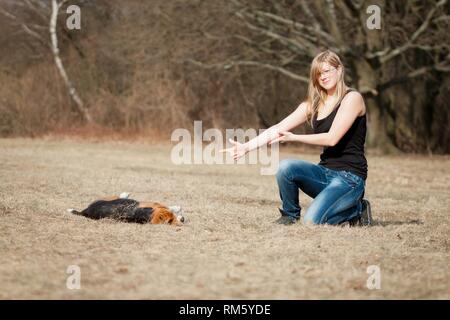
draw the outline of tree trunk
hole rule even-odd
[[[360,59],[354,62],[354,66],[356,73],[356,84],[359,91],[364,95],[368,116],[368,126],[367,143],[368,147],[373,147],[378,148],[385,152],[393,153],[398,151],[393,144],[391,139],[388,134],[388,125],[392,121],[388,112],[382,108],[383,104],[381,95],[385,92],[379,92],[376,90],[380,78],[378,75],[378,71],[373,69],[371,65],[364,59]]]
[[[92,118],[89,113],[82,100],[78,94],[76,89],[70,80],[65,69],[61,59],[59,55],[59,51],[57,33],[57,23],[58,13],[62,3],[58,4],[56,0],[52,0],[52,9],[49,28],[51,40],[51,47],[55,62],[58,70],[68,90],[71,97],[75,103],[80,113],[88,123],[92,122]]]

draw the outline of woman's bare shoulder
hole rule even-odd
[[[366,107],[364,101],[364,99],[361,93],[354,89],[346,94],[341,103],[343,105],[348,105],[352,107],[352,108],[356,108],[360,109],[359,116],[363,116],[364,115],[366,111]]]
[[[349,88],[350,91],[347,93],[345,97],[351,97],[359,99],[363,99],[363,97],[361,93],[356,89],[352,88]]]

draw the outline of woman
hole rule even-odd
[[[366,130],[366,108],[362,95],[355,90],[346,86],[344,79],[345,70],[337,54],[328,50],[317,55],[312,61],[307,100],[301,103],[295,111],[279,123],[273,126],[257,137],[243,144],[230,140],[234,146],[223,151],[230,152],[236,160],[250,151],[268,143],[292,141],[324,146],[320,164],[315,164],[301,160],[289,159],[281,161],[276,177],[282,202],[281,217],[275,222],[288,225],[297,222],[301,215],[301,208],[299,204],[299,189],[314,199],[304,217],[305,222],[316,224],[330,224],[371,225],[370,203],[363,199],[367,174],[367,163],[364,153]],[[314,134],[304,135],[297,135],[288,131],[308,121],[312,124]]]

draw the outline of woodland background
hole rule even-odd
[[[314,56],[322,50],[331,49],[340,55],[346,68],[346,83],[363,93],[369,109],[369,125],[368,146],[389,152],[398,151],[417,153],[450,153],[449,107],[450,69],[449,36],[449,1],[425,1],[287,0],[218,0],[122,1],[0,0],[0,137],[37,136],[53,133],[113,132],[128,135],[169,137],[172,130],[179,127],[191,128],[194,120],[204,120],[203,128],[267,128],[288,115],[305,97],[310,64]],[[81,30],[68,30],[66,7],[73,4],[81,7]],[[370,15],[366,8],[375,4],[381,8],[381,29],[369,30],[365,24]],[[56,64],[58,59],[66,72],[68,81],[64,81]],[[51,17],[56,17],[53,34],[58,41],[57,48],[52,40]]]

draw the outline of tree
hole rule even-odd
[[[309,65],[315,55],[325,49],[331,49],[342,57],[347,68],[347,80],[364,95],[369,109],[369,145],[374,146],[395,146],[403,150],[412,151],[432,150],[439,147],[433,145],[431,134],[432,120],[427,117],[416,117],[417,126],[425,128],[422,133],[419,127],[417,132],[408,127],[411,123],[398,121],[394,127],[391,123],[400,117],[409,117],[406,113],[422,115],[424,108],[437,108],[433,104],[433,95],[437,95],[436,90],[431,94],[427,88],[429,81],[444,82],[450,70],[450,57],[447,33],[449,22],[447,0],[431,1],[339,0],[335,1],[327,0],[316,1],[296,0],[272,1],[268,0],[252,1],[232,0],[232,9],[236,17],[243,27],[242,32],[232,35],[247,48],[226,61],[209,64],[203,61],[189,60],[193,63],[205,67],[230,68],[238,66],[258,67],[275,71],[293,80],[306,84]],[[432,100],[424,101],[420,106],[410,102],[402,112],[392,107],[393,103],[403,103],[400,96],[407,86],[412,86]],[[377,8],[381,11],[381,28],[370,30],[369,26],[377,12]],[[444,104],[440,108],[446,112]],[[407,132],[413,132],[409,137]]]
[[[6,4],[0,7],[0,13],[8,18],[23,31],[41,44],[45,48],[51,50],[55,64],[71,98],[74,102],[79,112],[87,122],[92,122],[92,118],[89,113],[70,78],[67,73],[60,56],[60,50],[58,44],[58,16],[62,7],[69,0],[63,0],[59,2],[56,0],[45,1],[31,0],[25,0],[22,2],[10,4],[9,8],[13,6],[11,11],[5,8]],[[38,19],[39,23],[31,22],[24,16],[21,17],[14,14],[14,6],[19,6],[22,13],[27,11],[32,14]],[[45,37],[42,32],[48,28],[49,38]]]

